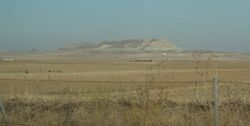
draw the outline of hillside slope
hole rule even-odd
[[[100,43],[96,44],[89,43],[73,44],[67,44],[63,46],[60,50],[90,50],[107,51],[115,51],[113,50],[120,51],[180,51],[182,50],[174,45],[174,44],[162,39],[151,39],[147,40],[139,39],[125,39],[127,40],[113,41],[104,41]]]

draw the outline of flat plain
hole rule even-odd
[[[132,56],[121,57],[117,56],[83,57],[45,56],[39,57],[21,56],[14,61],[0,61],[0,92],[1,100],[4,104],[8,119],[7,123],[10,125],[27,125],[46,126],[44,125],[79,126],[83,125],[90,126],[100,125],[107,126],[122,126],[173,125],[184,126],[189,125],[211,126],[213,122],[213,105],[212,92],[213,78],[217,73],[219,80],[219,86],[220,104],[219,108],[220,116],[220,124],[223,126],[245,126],[249,125],[250,121],[250,61],[248,57],[240,60],[226,59],[211,59],[204,54],[206,58],[194,58],[186,56],[181,58],[173,56],[160,56],[152,58],[152,62],[145,62],[138,60]],[[6,120],[2,117],[0,126],[6,124]],[[151,59],[150,56],[141,59]]]

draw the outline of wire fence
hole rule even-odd
[[[214,113],[212,119],[213,117],[214,121],[213,126],[219,126],[220,110],[220,105],[219,101],[220,89],[219,87],[222,86],[219,84],[236,84],[234,85],[243,84],[249,86],[250,82],[244,81],[227,81],[219,80],[216,78],[215,77],[214,81],[201,81],[204,83],[213,83],[212,94],[209,95],[214,96],[213,99],[213,103],[215,103],[211,105],[213,105]],[[0,125],[5,126],[29,126],[33,125],[31,123],[27,124],[27,123],[14,122],[10,120],[8,120],[7,115],[5,111],[4,107],[1,101],[0,102],[0,106],[3,118],[4,121],[0,121]],[[92,82],[94,81],[71,81],[69,82],[92,83],[125,83],[123,84],[132,83],[142,83],[139,81],[105,81],[107,82],[98,81]],[[194,84],[194,81],[155,81],[148,81],[145,83],[166,83],[170,83],[174,85],[177,84]],[[191,113],[199,116],[208,116],[202,112],[198,112],[196,113]],[[250,120],[238,120],[241,122],[246,123],[250,123]],[[178,92],[174,95],[177,95],[178,97]],[[182,110],[182,108],[178,108],[181,110]],[[51,80],[50,80],[50,81],[54,82]],[[53,80],[56,81],[58,80]],[[176,107],[175,109],[177,109]]]

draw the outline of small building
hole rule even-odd
[[[12,58],[8,57],[9,58],[0,58],[0,61],[14,61],[15,59],[16,58]]]

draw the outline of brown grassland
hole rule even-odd
[[[211,126],[213,121],[212,100],[212,79],[216,70],[219,76],[220,102],[220,122],[221,126],[246,126],[250,124],[250,61],[215,61],[201,60],[197,61],[193,60],[176,60],[156,61],[152,63],[134,62],[129,62],[125,59],[96,59],[78,60],[74,62],[70,62],[66,60],[58,60],[48,59],[38,60],[26,59],[9,62],[0,62],[0,94],[8,119],[8,125],[13,126],[17,125],[38,126],[99,126]],[[0,125],[7,125],[4,119],[0,114]]]

